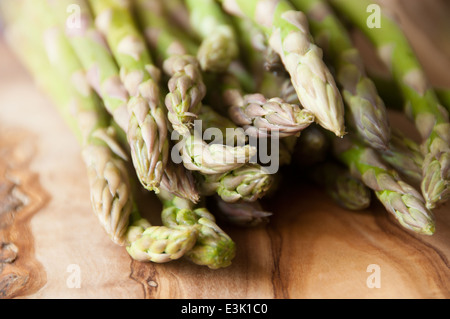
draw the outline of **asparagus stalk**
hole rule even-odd
[[[165,11],[162,2],[155,0],[134,0],[136,14],[147,40],[151,47],[157,54],[158,59],[163,61],[163,70],[171,77],[168,82],[169,92],[165,99],[165,103],[168,110],[168,119],[172,124],[173,128],[181,134],[188,134],[189,129],[193,121],[201,110],[201,102],[206,93],[206,89],[198,60],[190,54],[191,46],[187,40],[183,40],[187,35],[179,33],[177,29],[172,26],[167,19]]]
[[[182,38],[180,34],[154,14],[159,12],[163,14],[162,8],[152,0],[140,1],[142,6],[139,11],[144,11],[144,6],[147,8],[151,7],[154,13],[141,14],[141,20],[144,26],[150,46],[155,50],[156,55],[164,59],[164,69],[168,74],[172,74],[174,68],[182,69],[177,64],[185,66],[184,71],[179,72],[172,77],[174,82],[169,81],[169,90],[173,92],[167,96],[166,101],[169,111],[176,115],[171,119],[181,116],[186,113],[191,113],[196,116],[202,107],[201,100],[204,96],[205,88],[201,74],[193,57],[189,55],[196,47],[192,40]],[[228,171],[240,167],[249,161],[256,153],[256,148],[250,145],[236,146],[216,144],[209,145],[190,127],[179,131],[183,138],[174,148],[178,150],[185,167],[192,171],[197,171],[207,174],[214,174]],[[186,111],[186,101],[194,108]],[[176,105],[181,105],[181,110],[177,111]],[[189,65],[185,65],[185,61],[191,61]],[[158,33],[157,37],[152,35]]]
[[[423,196],[412,186],[408,184],[401,179],[396,171],[388,168],[374,150],[354,140],[352,141],[347,139],[336,141],[334,146],[336,155],[350,170],[353,176],[359,179],[368,187],[374,191],[377,197],[387,210],[404,228],[423,235],[432,235],[435,230],[434,218],[431,212],[427,209]]]
[[[209,141],[212,143],[216,143],[223,144],[231,146],[236,145],[243,145],[247,142],[247,137],[243,129],[237,126],[227,117],[223,116],[216,111],[211,107],[207,105],[203,105],[198,117],[198,120],[201,121],[202,126],[201,126],[204,138],[205,141]],[[208,137],[209,133],[208,131],[210,128],[217,129],[221,132],[221,136],[216,136],[215,131],[211,134],[210,140]]]
[[[248,164],[236,169],[223,174],[203,175],[198,177],[199,187],[199,192],[207,197],[216,193],[226,202],[237,202],[238,200],[242,200],[252,202],[263,197],[269,190],[273,184],[274,180],[273,175],[268,173],[264,168],[257,164]]]
[[[104,111],[102,103],[90,89],[82,66],[65,37],[63,32],[48,13],[45,1],[22,1],[11,5],[18,6],[19,17],[8,26],[11,47],[27,68],[43,91],[50,96],[77,137],[82,149],[82,157],[86,167],[89,181],[91,202],[94,212],[105,231],[114,243],[121,245],[126,245],[125,234],[134,205],[134,201],[132,197],[126,164],[127,154],[115,140],[116,130],[110,125],[109,116]],[[34,24],[32,29],[28,28],[29,23]]]
[[[188,170],[195,171],[205,174],[217,174],[224,173],[242,166],[249,162],[256,154],[256,147],[251,145],[235,146],[220,144],[208,144],[200,137],[198,133],[194,132],[193,134],[185,137],[174,146],[173,154],[176,154],[180,156],[180,160]]]
[[[297,134],[313,123],[315,118],[311,112],[301,108],[297,105],[287,103],[278,97],[267,99],[260,93],[243,95],[238,101],[239,96],[234,95],[233,103],[229,110],[230,116],[235,123],[243,127],[249,136],[266,137],[275,133],[280,137],[292,136]]]
[[[200,41],[196,35],[196,33],[190,21],[190,17],[188,9],[185,0],[167,0],[165,1],[161,1],[164,7],[165,12],[168,21],[175,23],[177,28],[182,30],[182,33],[197,41]]]
[[[242,200],[237,201],[232,203],[225,201],[219,196],[214,196],[210,199],[213,203],[213,206],[217,208],[216,214],[218,218],[223,220],[233,225],[244,227],[254,227],[259,226],[265,224],[269,222],[269,218],[273,213],[264,210],[261,204],[258,200],[250,202]]]
[[[256,90],[262,94],[251,94],[244,96],[247,99],[252,99],[257,101],[261,104],[265,100],[264,96],[281,96],[273,100],[281,101],[280,105],[286,108],[283,112],[278,112],[283,118],[293,118],[295,114],[300,114],[298,104],[300,103],[294,89],[292,94],[285,95],[286,82],[293,89],[290,79],[286,77],[285,71],[278,54],[269,47],[268,48],[267,39],[263,31],[248,18],[242,18],[234,17],[233,21],[240,35],[240,43],[244,57],[245,64],[248,65],[251,73],[255,79]],[[230,109],[231,114],[234,110],[237,112],[235,120],[246,128],[248,132],[257,132],[252,135],[259,135],[257,126],[248,124],[252,120],[260,125],[265,122],[270,124],[270,126],[276,127],[276,121],[271,121],[271,117],[277,116],[277,112],[271,111],[270,103],[261,105],[263,110],[258,110],[258,106],[254,103],[247,104],[243,103],[239,106],[233,104]],[[307,120],[309,112],[303,111],[304,115],[307,115],[306,119],[295,122],[285,128],[281,129],[281,134],[283,138],[279,140],[279,166],[289,165],[292,161],[292,157],[297,141],[299,135],[310,127]],[[226,94],[240,91],[239,86],[227,88]],[[252,117],[250,121],[246,114],[243,120],[243,113],[250,113]],[[270,63],[281,64],[277,66],[270,66]],[[291,98],[292,95],[296,97],[290,101],[285,98]],[[311,123],[314,119],[310,113]],[[276,131],[280,130],[279,126]]]
[[[169,159],[165,168],[163,177],[161,181],[160,187],[171,194],[189,200],[193,203],[198,203],[200,199],[200,195],[198,191],[195,179],[192,172],[188,170],[181,164],[176,164],[170,159]]]
[[[289,74],[302,106],[313,113],[318,123],[338,136],[342,136],[345,134],[343,101],[334,79],[329,70],[322,59],[322,51],[313,41],[308,29],[308,23],[305,15],[301,12],[295,10],[289,2],[284,0],[276,1],[254,0],[222,0],[224,9],[232,14],[249,17],[264,30],[269,40],[269,44],[280,56],[285,67]]]
[[[72,45],[88,74],[88,78],[91,85],[102,98],[109,113],[113,115],[115,122],[127,133],[128,143],[131,147],[131,157],[141,184],[147,189],[156,191],[161,179],[164,166],[168,152],[165,116],[159,108],[150,110],[141,96],[135,97],[137,83],[133,83],[133,74],[139,76],[139,70],[129,69],[133,72],[129,72],[124,68],[118,66],[117,62],[116,57],[112,54],[110,44],[96,26],[93,13],[86,0],[63,0],[59,1],[51,1],[52,11],[66,29],[66,33]],[[81,16],[80,25],[72,25],[66,10],[71,4],[80,7]],[[149,67],[154,76],[158,78],[158,69]],[[130,41],[122,43],[122,49],[130,48]],[[143,93],[152,93],[150,84],[150,89],[144,87]],[[133,50],[121,56],[127,56]],[[130,57],[130,61],[135,59]]]
[[[129,142],[134,165],[142,185],[147,189],[157,192],[169,154],[169,146],[167,138],[167,126],[159,86],[160,71],[154,64],[152,58],[147,50],[145,41],[136,25],[130,10],[126,3],[116,0],[89,1],[94,13],[96,25],[106,39],[114,57],[120,68],[120,77],[131,98],[128,104],[130,118],[128,129]]]
[[[382,27],[371,29],[366,24],[366,9],[370,1],[333,0],[331,2],[336,9],[364,32],[376,47],[381,58],[389,68],[395,81],[399,86],[405,101],[405,112],[414,122],[422,138],[421,148],[424,158],[422,169],[422,180],[421,189],[426,202],[426,206],[431,209],[446,201],[450,195],[449,181],[450,177],[450,162],[449,158],[450,148],[450,125],[447,111],[441,106],[435,92],[432,88],[410,44],[398,24],[382,12],[380,22]]]
[[[240,35],[240,43],[244,57],[245,64],[248,65],[251,73],[255,79],[256,90],[263,94],[255,94],[243,95],[245,99],[259,101],[260,104],[267,100],[263,96],[281,96],[272,100],[281,102],[280,106],[284,106],[285,110],[277,110],[273,109],[274,103],[261,104],[262,110],[258,108],[257,103],[252,103],[239,105],[231,105],[230,112],[232,117],[236,122],[245,127],[250,134],[257,135],[261,135],[261,131],[267,134],[268,129],[264,127],[264,123],[270,123],[271,128],[276,128],[277,134],[281,127],[276,127],[276,118],[278,114],[284,118],[295,118],[295,114],[301,115],[298,99],[294,89],[295,100],[289,101],[285,104],[286,99],[284,89],[286,81],[291,85],[291,80],[287,78],[282,64],[276,68],[280,70],[267,70],[276,67],[267,65],[277,60],[280,63],[279,55],[268,46],[266,38],[263,31],[248,18],[240,18],[234,17],[233,21]],[[303,115],[307,115],[305,119],[292,121],[291,125],[284,125],[285,127],[281,129],[281,134],[283,138],[279,140],[279,166],[289,165],[292,161],[292,157],[297,141],[298,135],[313,122],[314,118],[308,111],[303,111]],[[237,93],[241,90],[238,86],[232,87],[228,87],[224,94],[233,94],[233,88]],[[245,114],[243,119],[243,113],[251,114],[251,119]],[[271,58],[267,55],[272,55],[272,62],[267,60]],[[253,120],[256,125],[248,124]],[[307,117],[310,117],[311,123],[308,123]],[[257,128],[263,124],[263,129]],[[233,115],[233,110],[238,113]],[[270,120],[275,116],[275,121]]]
[[[83,159],[87,167],[93,208],[102,225],[115,243],[125,245],[132,258],[139,260],[150,260],[156,262],[165,262],[178,258],[195,243],[195,230],[188,228],[176,232],[166,227],[150,227],[149,223],[141,218],[133,197],[125,159],[126,155],[116,141],[115,128],[112,126],[100,100],[90,91],[88,85],[83,85],[83,72],[81,66],[62,33],[57,27],[48,28],[44,32],[44,46],[39,35],[41,23],[52,21],[50,16],[43,20],[46,10],[43,2],[27,1],[22,6],[23,19],[8,26],[10,43],[17,55],[27,67],[40,87],[51,97],[78,138],[82,147]],[[146,257],[136,252],[149,242],[155,243],[145,249]],[[35,27],[31,33],[28,27],[32,20]],[[142,239],[142,231],[145,233],[146,240]],[[137,221],[128,227],[129,221]],[[141,232],[135,228],[139,224]],[[121,134],[116,135],[123,138]]]
[[[161,217],[164,225],[175,229],[178,227],[190,227],[198,230],[198,237],[195,244],[184,256],[196,264],[201,265],[205,265],[212,269],[224,268],[230,265],[235,255],[235,244],[231,238],[216,224],[215,218],[205,207],[196,207],[190,202],[161,192],[160,197],[163,203],[163,211]]]
[[[377,149],[384,150],[389,147],[390,129],[385,105],[378,93],[375,85],[366,74],[363,61],[357,48],[353,45],[352,40],[346,29],[327,3],[323,0],[290,0],[295,8],[304,12],[309,20],[309,24],[316,41],[324,50],[325,58],[333,65],[336,75],[336,80],[341,89],[346,108],[346,121],[356,132],[367,145]]]
[[[264,91],[267,96],[274,96],[278,93],[277,86],[273,87],[271,86],[278,78],[277,72],[283,73],[284,67],[281,62],[279,55],[268,46],[267,39],[264,32],[249,18],[243,17],[230,16],[237,33],[239,34],[239,42],[242,62],[247,68],[253,79],[254,87],[250,92],[260,91]]]
[[[346,209],[353,210],[362,210],[368,208],[371,202],[371,192],[369,188],[362,183],[359,179],[352,176],[349,170],[332,161],[325,161],[312,167],[309,175],[315,183],[323,187],[328,195],[340,206]]]
[[[237,78],[230,74],[224,76],[222,87],[222,95],[226,105],[228,105],[228,113],[233,122],[240,126],[242,126],[248,135],[258,137],[266,137],[274,134],[281,137],[296,135],[304,129],[314,122],[315,117],[309,110],[300,108],[299,105],[287,103],[279,97],[275,97],[266,99],[262,93],[245,94]]]
[[[198,230],[193,227],[182,225],[176,227],[158,226],[153,226],[145,219],[138,219],[128,228],[127,235],[127,239],[130,244],[126,247],[127,251],[134,260],[145,262],[166,263],[180,258],[193,248],[196,242],[198,234]]]
[[[422,168],[424,159],[419,146],[416,142],[408,138],[398,130],[393,130],[392,132],[389,149],[381,151],[379,153],[385,162],[392,166],[407,182],[416,187],[419,188],[422,180]]]
[[[260,95],[245,95],[239,84],[238,77],[229,73],[226,78],[233,78],[229,81],[234,82],[236,90],[230,93],[226,88],[224,94],[230,108],[231,117],[237,125],[243,126],[249,134],[258,135],[266,133],[266,131],[280,131],[281,136],[296,134],[314,121],[311,113],[305,110],[301,110],[298,106],[289,105],[276,98],[267,101]],[[169,33],[170,27],[159,22],[157,17],[150,19],[150,16],[147,20],[159,26],[158,33],[158,37],[150,36],[150,40],[154,43],[152,46],[157,48],[158,55],[166,56],[169,47],[184,48],[183,52],[188,51],[188,46],[192,50],[196,45],[187,39],[181,39],[174,34],[171,38]],[[258,106],[251,102],[256,100],[263,105]],[[151,35],[157,33],[150,31],[146,33]],[[246,41],[242,41],[243,45],[248,46]],[[177,45],[170,45],[175,42]],[[250,52],[250,50],[245,50],[245,52]],[[238,99],[241,95],[242,99]],[[156,7],[152,6],[153,10]]]
[[[185,2],[190,14],[190,21],[193,28],[202,40],[197,53],[197,57],[203,70],[214,72],[224,72],[233,60],[237,58],[239,53],[239,49],[236,35],[233,26],[218,4],[213,0],[186,0]]]
[[[197,59],[190,55],[176,56],[175,55],[167,58],[164,63],[164,68],[168,74],[172,75],[168,83],[170,93],[167,94],[165,102],[168,110],[169,110],[168,117],[172,124],[173,128],[182,134],[187,134],[194,118],[196,118],[202,107],[201,100],[206,96],[206,87],[203,81],[199,65]]]
[[[130,216],[139,216],[131,191],[125,160],[126,155],[115,140],[115,134],[113,126],[109,126],[109,122],[100,102],[89,90],[87,84],[83,85],[83,73],[81,65],[62,33],[57,27],[51,27],[44,31],[44,46],[39,43],[40,37],[29,40],[25,36],[11,43],[21,46],[16,51],[33,73],[35,78],[47,93],[53,97],[56,104],[66,116],[66,120],[73,122],[72,126],[81,138],[80,142],[83,147],[82,154],[88,170],[93,208],[102,225],[113,241],[118,244],[127,245],[127,249],[132,257],[139,260],[145,260],[136,254],[136,247],[142,244],[142,239],[130,242],[129,232],[136,226],[128,226]],[[165,227],[149,227],[145,232],[145,237],[152,233],[152,238],[159,245],[146,248],[151,257],[146,258],[156,262],[166,262],[180,257],[184,252],[182,248],[189,249],[194,242],[188,228],[185,232],[177,233]],[[43,4],[35,1],[26,3],[27,9],[40,14],[40,18],[45,17]],[[174,241],[183,246],[188,238],[187,247],[174,248]],[[161,243],[163,236],[171,235],[165,246]],[[52,18],[48,17],[42,21],[50,22]],[[161,252],[171,258],[162,258]],[[30,31],[23,30],[22,36]],[[27,46],[27,50],[23,50],[23,45]],[[32,46],[30,43],[39,39]],[[35,20],[35,28],[39,23]],[[33,55],[25,54],[33,51]],[[26,23],[31,23],[28,18]],[[145,221],[141,219],[141,224]]]
[[[105,106],[110,114],[114,117],[115,122],[127,133],[129,118],[127,107],[127,103],[129,99],[129,95],[122,83],[119,74],[119,69],[103,37],[94,25],[92,14],[86,0],[62,0],[60,1],[48,1],[51,6],[51,11],[64,29],[67,37],[80,60],[86,70],[89,83],[104,102]],[[70,5],[76,5],[80,10],[80,24],[72,24],[70,17],[66,12]]]

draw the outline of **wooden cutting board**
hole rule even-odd
[[[182,260],[164,264],[141,263],[131,260],[124,248],[114,245],[103,231],[90,207],[88,183],[77,142],[49,101],[34,85],[28,74],[0,40],[0,289],[0,298],[367,298],[450,298],[450,210],[448,204],[435,212],[437,225],[436,234],[430,237],[414,235],[399,227],[376,201],[364,212],[351,212],[340,208],[319,189],[287,177],[279,191],[266,204],[274,214],[268,225],[250,229],[221,225],[237,244],[237,254],[231,267],[214,271]],[[407,9],[391,1],[407,29],[433,84],[450,87],[450,54],[443,43],[436,45],[432,26],[419,24],[433,19],[415,19],[420,10],[419,1],[410,1]],[[147,214],[160,214],[160,204],[150,196],[144,201]],[[411,125],[396,114],[391,115],[397,123],[412,133]]]

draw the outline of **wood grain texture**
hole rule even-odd
[[[33,215],[41,209],[48,200],[48,196],[40,185],[37,174],[30,172],[27,166],[31,160],[34,149],[29,136],[22,130],[18,131],[0,131],[0,147],[2,155],[0,159],[0,298],[9,298],[34,293],[42,287],[46,279],[46,275],[41,264],[34,258],[34,239],[29,226],[29,222]]]
[[[236,241],[237,253],[232,265],[226,269],[212,270],[181,260],[165,264],[142,263],[131,260],[124,248],[114,245],[103,231],[90,207],[88,182],[77,142],[49,101],[34,85],[27,73],[1,41],[0,44],[0,182],[0,210],[8,204],[8,212],[17,211],[13,221],[0,228],[1,249],[0,254],[0,292],[4,298],[291,298],[450,298],[450,210],[448,204],[435,212],[437,226],[435,235],[430,237],[419,236],[401,229],[376,200],[369,209],[361,212],[352,212],[340,208],[319,189],[307,184],[293,171],[289,172],[277,193],[264,201],[266,208],[274,213],[268,225],[251,229],[220,225]],[[415,36],[415,46],[422,47],[418,52],[433,82],[450,88],[450,78],[447,73],[450,57],[436,45],[423,48],[429,29],[416,26],[409,34]],[[161,207],[154,197],[143,192],[140,204],[150,218],[156,220]],[[368,265],[379,265],[381,288],[368,288]],[[413,131],[412,125],[397,113],[391,113],[392,121],[409,132]],[[446,68],[433,66],[436,60],[445,61]],[[409,13],[401,18],[407,26],[407,16],[413,16]],[[73,276],[79,275],[79,287]],[[24,205],[22,198],[32,199]],[[408,3],[419,5],[417,0]],[[6,282],[14,283],[6,288]],[[13,272],[18,274],[13,281]]]

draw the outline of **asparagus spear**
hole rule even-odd
[[[8,25],[9,43],[21,60],[32,74],[36,82],[52,99],[78,138],[82,148],[83,159],[87,167],[93,208],[102,225],[115,243],[125,246],[131,257],[140,260],[150,260],[156,262],[166,262],[180,257],[195,243],[196,231],[189,227],[175,231],[163,226],[151,227],[149,223],[141,218],[133,197],[124,153],[116,141],[115,130],[108,117],[100,100],[89,89],[88,85],[83,85],[83,72],[80,64],[60,30],[56,26],[43,31],[44,43],[40,35],[42,23],[51,23],[51,17],[46,16],[44,2],[25,1],[14,3],[14,10],[19,10],[22,17]],[[33,20],[35,28],[30,32],[28,26]],[[145,249],[145,256],[138,250],[151,243]],[[117,138],[123,138],[124,134],[117,134]]]
[[[228,113],[231,119],[238,125],[243,127],[248,135],[259,137],[266,137],[275,134],[279,137],[283,137],[296,135],[311,124],[315,118],[309,110],[300,108],[298,105],[284,102],[285,101],[278,97],[267,99],[261,93],[245,94],[237,78],[230,74],[223,76],[222,95],[226,105],[228,105]]]
[[[264,210],[261,204],[258,200],[250,202],[242,200],[237,201],[232,203],[225,201],[219,196],[215,196],[211,197],[212,205],[217,209],[216,213],[218,218],[223,220],[233,225],[244,227],[255,227],[269,222],[269,218],[273,213]]]
[[[157,192],[169,154],[169,147],[167,137],[167,126],[158,83],[160,76],[160,70],[155,66],[146,46],[145,41],[136,25],[130,10],[126,3],[116,0],[89,1],[94,12],[96,25],[105,37],[114,56],[120,68],[120,76],[124,85],[131,97],[128,106],[130,120],[128,128],[129,142],[134,165],[141,182],[146,189]]]
[[[244,126],[248,134],[259,135],[263,134],[267,131],[280,131],[281,136],[296,134],[307,126],[313,121],[313,117],[311,113],[305,110],[301,110],[298,106],[289,105],[276,98],[267,101],[260,95],[245,95],[239,83],[238,77],[230,73],[225,77],[230,78],[229,85],[225,88],[223,93],[228,105],[231,106],[230,111],[231,117],[237,125]],[[184,51],[192,50],[196,45],[187,39],[181,39],[175,35],[170,38],[170,26],[165,25],[161,22],[155,22],[158,18],[150,19],[150,16],[147,20],[160,27],[158,34],[157,41],[155,36],[151,36],[159,55],[167,56],[167,52],[172,43],[176,43],[177,50],[184,47]],[[232,81],[236,90],[230,92],[231,86]],[[254,101],[258,101],[261,105],[250,103]],[[242,41],[243,45],[247,46],[246,41]],[[156,31],[147,33],[155,35]],[[250,50],[245,50],[245,52],[250,52]]]
[[[198,191],[195,179],[192,172],[188,170],[181,164],[176,164],[170,159],[169,159],[165,168],[163,177],[161,181],[160,187],[166,191],[176,196],[189,200],[193,203],[198,203],[200,199],[200,195]]]
[[[430,85],[418,60],[412,48],[398,24],[382,12],[380,22],[382,27],[371,29],[366,24],[366,9],[370,1],[333,0],[331,2],[336,9],[364,32],[376,47],[381,58],[389,68],[395,81],[399,86],[405,101],[405,113],[412,118],[422,138],[421,150],[424,156],[422,171],[422,180],[421,189],[426,202],[426,206],[431,209],[446,201],[450,195],[449,181],[450,177],[450,162],[449,158],[450,148],[450,125],[447,112],[440,104],[435,92]]]
[[[162,2],[155,0],[134,0],[136,14],[147,40],[151,47],[156,53],[157,58],[163,61],[163,70],[171,77],[168,82],[169,92],[165,99],[165,103],[168,110],[168,119],[172,124],[173,128],[181,134],[187,134],[192,123],[201,109],[201,102],[206,93],[206,87],[204,83],[199,63],[195,57],[191,55],[189,51],[190,47],[189,41],[183,40],[186,35],[181,33],[168,22]]]
[[[273,130],[277,131],[279,137],[284,137],[279,140],[279,166],[285,166],[291,163],[298,136],[309,128],[314,119],[308,111],[300,111],[299,102],[294,89],[292,94],[285,95],[286,82],[293,88],[290,80],[285,73],[283,64],[279,65],[276,70],[267,70],[274,67],[267,64],[281,62],[278,55],[269,47],[263,31],[248,18],[240,18],[234,17],[233,21],[240,35],[240,43],[244,57],[245,64],[249,65],[250,73],[255,79],[255,90],[262,93],[242,95],[244,100],[259,102],[260,106],[256,103],[241,103],[241,105],[231,105],[230,112],[235,121],[246,128],[248,133],[255,135],[264,135]],[[230,85],[224,90],[225,97],[229,94],[237,99],[237,92],[243,90],[236,85]],[[266,102],[265,96],[281,96],[270,100],[281,102],[282,110],[273,103],[261,104]],[[285,125],[280,125],[279,117],[285,121]],[[273,57],[272,62],[268,61],[268,54]],[[286,123],[286,118],[293,120],[290,124]],[[295,96],[290,102],[285,99]],[[269,131],[264,124],[269,125]],[[254,126],[251,121],[255,122]]]
[[[273,175],[268,173],[264,168],[257,164],[248,164],[239,168],[222,174],[206,175],[198,176],[199,188],[200,193],[206,196],[210,196],[216,193],[226,202],[234,202],[241,200],[252,202],[264,196],[272,186],[274,181]]]
[[[197,171],[204,174],[215,174],[224,173],[242,166],[249,162],[256,154],[256,147],[251,145],[235,146],[220,144],[208,144],[200,137],[198,133],[194,132],[193,134],[185,137],[175,145],[173,154],[179,154],[180,158],[186,168],[192,171]]]
[[[403,133],[398,130],[392,130],[391,141],[390,139],[389,149],[381,151],[379,153],[385,162],[392,166],[407,182],[414,186],[419,188],[422,180],[422,175],[423,157],[418,144],[414,141],[406,137]]]
[[[178,97],[183,96],[185,101],[194,101],[193,105],[196,115],[202,108],[201,100],[204,95],[205,88],[202,77],[195,64],[196,59],[186,53],[191,53],[196,48],[196,44],[191,40],[181,37],[178,32],[152,13],[141,15],[141,20],[145,27],[150,46],[155,50],[156,55],[164,59],[164,70],[171,75],[170,69],[176,68],[177,60],[183,65],[186,60],[193,62],[185,70],[185,75],[179,73],[173,77],[179,86],[173,86],[169,80],[169,89],[175,93],[167,96],[166,103],[169,107],[169,114],[176,109],[174,104],[186,104],[181,101],[174,103]],[[205,174],[216,174],[237,168],[248,162],[256,153],[256,148],[250,145],[236,146],[215,144],[210,146],[197,134],[193,132],[192,128],[181,130],[182,139],[174,148],[179,151],[183,163],[187,169],[201,172]],[[145,2],[139,1],[142,5],[151,6],[153,11],[163,13],[159,5],[151,0]],[[188,112],[183,110],[175,112],[174,118],[185,113],[192,113],[190,108]],[[184,77],[185,81],[180,80],[179,76]],[[183,93],[176,93],[179,88]],[[158,37],[151,35],[157,33]],[[143,7],[138,11],[144,11]],[[180,108],[185,109],[184,105]]]
[[[236,34],[231,23],[218,4],[213,0],[186,0],[185,2],[190,14],[190,21],[193,28],[202,40],[197,53],[197,57],[203,70],[214,72],[224,72],[228,67],[232,61],[238,57],[239,51]]]
[[[158,226],[153,226],[145,219],[138,219],[128,228],[127,235],[127,239],[130,244],[126,247],[127,251],[133,259],[144,262],[148,262],[163,263],[178,259],[186,255],[194,246],[196,242],[198,234],[198,230],[193,227],[182,225],[176,227]]]
[[[161,217],[164,225],[175,229],[179,227],[190,227],[198,230],[198,237],[196,242],[192,249],[187,252],[184,256],[196,264],[201,265],[205,265],[212,269],[224,268],[230,265],[235,255],[235,244],[231,238],[216,224],[215,218],[206,208],[193,206],[191,202],[161,192],[160,197],[163,203],[163,211]]]
[[[313,166],[309,174],[313,181],[324,188],[327,194],[340,206],[346,209],[353,210],[362,210],[368,208],[371,202],[371,190],[361,182],[360,179],[353,177],[346,168],[332,161],[326,161]]]
[[[131,157],[141,184],[148,189],[156,191],[162,177],[163,170],[168,153],[168,147],[166,139],[166,123],[165,116],[159,108],[150,110],[141,96],[135,97],[137,83],[133,83],[133,74],[138,75],[139,71],[127,73],[125,68],[119,68],[111,51],[110,45],[94,23],[94,16],[86,0],[62,0],[60,1],[51,1],[52,11],[66,29],[66,33],[72,45],[88,74],[89,82],[104,101],[109,113],[113,115],[115,122],[127,133],[128,143],[131,147]],[[71,5],[77,5],[81,13],[79,26],[72,26],[69,22],[69,18],[65,10]],[[150,88],[143,86],[142,93],[149,94],[158,93],[151,91],[151,84]],[[159,77],[157,68],[148,68],[155,77]],[[121,50],[130,46],[130,42],[123,41]],[[130,61],[135,59],[130,57]]]
[[[263,28],[269,40],[269,44],[280,56],[284,65],[290,76],[302,106],[311,111],[320,125],[340,136],[345,135],[344,118],[344,108],[342,98],[332,75],[322,59],[322,50],[313,43],[308,27],[306,16],[301,12],[295,10],[288,1],[283,0],[277,1],[253,0],[222,0],[224,9],[230,13],[240,16],[247,16]]]
[[[243,129],[237,126],[227,117],[223,116],[216,111],[211,107],[207,105],[203,105],[198,117],[201,122],[203,135],[204,140],[208,140],[212,143],[216,143],[223,144],[231,146],[236,145],[243,145],[247,142],[247,137]],[[212,128],[220,130],[222,136],[216,136],[213,130],[210,140],[208,137],[209,134],[208,129]]]
[[[343,140],[335,141],[334,149],[337,157],[349,168],[352,175],[359,179],[368,187],[374,191],[377,197],[387,210],[394,216],[401,226],[418,234],[431,235],[435,232],[434,218],[431,212],[426,208],[423,196],[412,186],[403,181],[396,172],[385,165],[376,152],[376,151],[348,137]]]
[[[366,74],[363,61],[357,48],[353,45],[352,40],[346,29],[324,0],[290,0],[295,8],[302,11],[307,15],[311,29],[316,41],[324,50],[325,57],[334,67],[336,75],[336,80],[341,89],[346,108],[346,121],[357,133],[366,144],[377,149],[384,150],[389,147],[390,131],[386,109],[383,101],[379,95],[373,82]]]
[[[119,69],[103,37],[95,27],[92,15],[90,9],[87,4],[86,0],[62,0],[60,1],[47,1],[52,6],[50,10],[65,29],[67,37],[80,60],[86,70],[89,82],[96,92],[102,99],[108,111],[114,118],[117,124],[126,132],[128,127],[129,117],[127,109],[127,104],[129,96],[121,81],[119,74]],[[70,24],[70,17],[66,11],[70,5],[76,5],[80,10],[80,25]]]
[[[67,41],[62,31],[48,13],[45,1],[37,1],[21,1],[10,5],[15,6],[19,13],[17,20],[13,20],[7,27],[11,47],[30,72],[42,90],[50,96],[77,137],[82,149],[82,157],[86,167],[89,181],[91,202],[93,210],[102,226],[113,242],[123,246],[126,242],[125,234],[134,203],[131,193],[126,163],[127,154],[115,140],[116,131],[110,124],[109,117],[104,111],[101,101],[90,89],[80,62]],[[28,26],[31,22],[34,26],[31,30]]]
[[[264,137],[276,133],[280,137],[292,136],[297,134],[313,123],[315,118],[311,112],[301,108],[297,105],[287,103],[278,97],[267,99],[259,93],[243,95],[241,101],[237,95],[233,95],[234,100],[229,110],[230,116],[236,124],[240,125],[245,129],[246,133],[252,136]]]
[[[273,130],[277,132],[278,137],[284,137],[279,140],[279,166],[285,166],[291,163],[298,136],[308,128],[315,118],[308,111],[300,110],[298,99],[294,89],[295,100],[286,102],[286,97],[290,99],[290,95],[284,96],[284,88],[286,82],[292,83],[286,76],[283,65],[278,66],[278,70],[267,70],[269,61],[268,54],[273,56],[275,60],[279,60],[278,54],[269,48],[263,31],[248,18],[240,18],[234,17],[233,21],[240,35],[240,43],[244,57],[245,64],[249,66],[251,74],[255,79],[256,90],[262,93],[242,95],[244,100],[259,102],[260,106],[256,103],[237,103],[230,107],[230,117],[245,128],[248,133],[258,136],[264,135]],[[230,81],[232,85],[227,87],[224,92],[225,98],[229,94],[238,101],[238,92],[244,90]],[[266,100],[263,96],[281,96],[270,100],[280,102],[279,106],[283,106],[283,110],[274,103],[268,103],[264,104]],[[286,124],[280,125],[280,117]],[[287,124],[286,118],[291,119],[291,123]]]
[[[248,92],[263,91],[268,96],[275,96],[278,92],[278,86],[271,86],[278,78],[277,71],[283,74],[284,67],[281,62],[279,55],[268,46],[267,39],[264,32],[249,18],[243,17],[230,16],[237,33],[239,34],[239,42],[242,62],[246,67],[253,78],[254,88]]]
[[[200,41],[196,35],[196,33],[190,21],[189,12],[185,0],[164,0],[166,1],[161,1],[164,7],[165,15],[167,16],[167,20],[174,23],[178,29],[181,29],[184,35],[196,40],[196,41]]]

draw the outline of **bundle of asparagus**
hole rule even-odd
[[[327,0],[176,0],[18,0],[0,2],[5,22],[5,31],[11,47],[45,92],[50,96],[79,140],[90,184],[93,209],[106,232],[115,243],[125,246],[132,259],[162,263],[182,258],[215,269],[229,266],[235,255],[235,243],[218,224],[217,220],[238,226],[253,227],[270,222],[271,212],[265,211],[263,200],[276,189],[283,171],[280,166],[301,167],[309,173],[304,178],[323,188],[338,205],[350,210],[362,210],[370,206],[373,193],[405,230],[429,236],[436,231],[432,210],[449,198],[449,149],[450,134],[447,109],[450,101],[448,92],[428,87],[423,71],[399,26],[387,16],[382,16],[383,29],[368,29],[365,23],[367,1]],[[337,12],[342,13],[372,40],[392,72],[392,81],[401,91],[406,115],[413,119],[423,139],[421,146],[390,126],[383,96],[378,93],[376,82],[367,73],[359,52]],[[142,217],[134,193],[141,186],[151,196],[157,196],[162,204],[161,225],[152,225]]]

